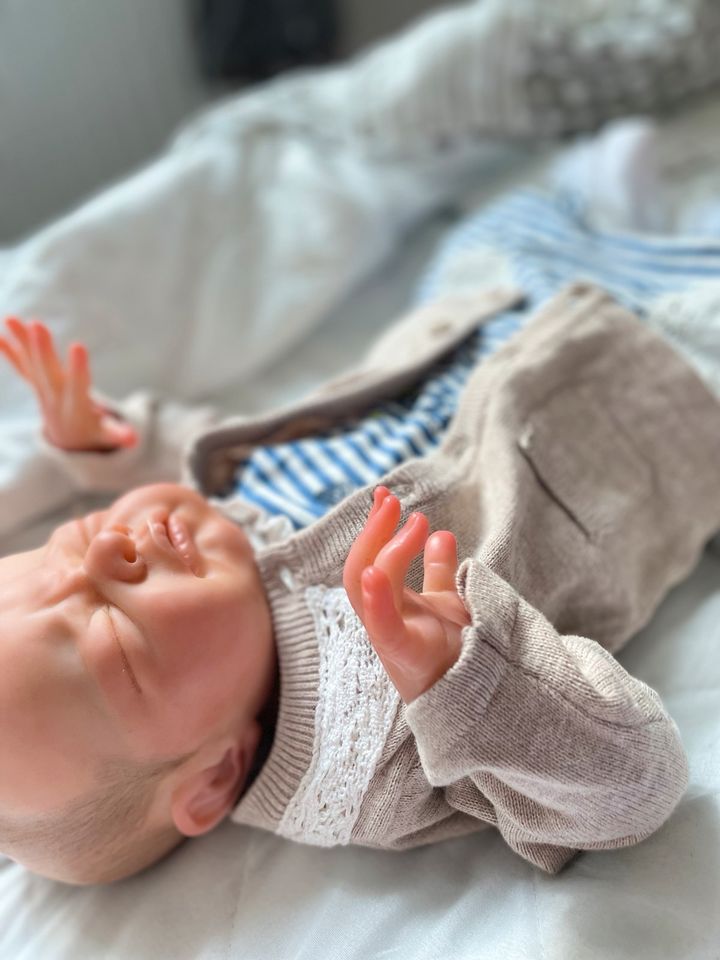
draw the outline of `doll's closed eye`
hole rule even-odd
[[[106,604],[104,608],[109,629],[117,649],[123,672],[126,674],[130,682],[137,693],[142,694],[142,689],[138,681],[130,663],[124,648],[121,637],[111,613],[110,606]]]

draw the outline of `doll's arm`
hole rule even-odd
[[[644,683],[628,674],[611,654],[590,638],[559,634],[543,615],[517,595],[513,588],[484,565],[471,559],[461,565],[457,583],[473,622],[464,631],[461,657],[433,687],[407,707],[407,720],[414,733],[424,771],[432,785],[443,788],[451,805],[472,811],[472,790],[477,790],[495,808],[496,824],[506,841],[518,854],[554,874],[579,850],[611,849],[635,844],[657,830],[671,814],[688,785],[688,766],[678,729],[665,710],[658,694]]]
[[[627,673],[612,655],[593,640],[560,634],[507,583],[478,561],[464,561],[458,573],[453,536],[444,531],[427,540],[427,520],[411,520],[395,534],[401,506],[380,486],[368,522],[351,549],[345,569],[346,591],[388,673],[407,705],[406,718],[414,734],[425,775],[432,786],[443,789],[450,808],[493,820],[511,848],[547,872],[555,873],[578,851],[629,846],[654,832],[670,814],[687,786],[687,763],[677,728],[654,691]],[[403,587],[409,562],[424,548],[425,581],[420,595]]]
[[[0,350],[35,391],[43,416],[43,436],[30,439],[24,434],[14,439],[10,430],[5,430],[1,439],[3,455],[0,467],[0,536],[11,532],[49,512],[64,506],[79,492],[119,493],[141,483],[180,480],[184,450],[194,437],[218,419],[211,406],[191,407],[157,398],[149,392],[136,392],[122,401],[113,401],[90,389],[85,349],[70,350],[67,366],[63,367],[52,344],[40,329],[15,323],[18,334],[0,339]],[[23,332],[28,347],[22,349]],[[33,337],[40,341],[33,347]],[[62,443],[73,448],[62,449]]]
[[[0,338],[0,349],[15,370],[28,384],[35,394],[41,412],[43,437],[52,445],[63,450],[105,452],[119,448],[134,446],[139,441],[134,427],[116,416],[91,394],[91,381],[88,354],[84,344],[72,343],[68,350],[67,361],[64,365],[56,350],[50,330],[40,322],[25,323],[14,317],[5,320],[7,335]]]

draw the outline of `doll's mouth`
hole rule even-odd
[[[170,544],[183,561],[196,575],[200,575],[200,561],[199,552],[189,529],[181,517],[174,514],[170,514],[164,524]]]

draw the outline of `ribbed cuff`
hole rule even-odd
[[[464,561],[459,570],[457,581],[459,593],[471,617],[471,624],[463,630],[460,659],[431,688],[406,707],[406,718],[415,736],[421,761],[429,782],[435,786],[444,786],[454,781],[457,776],[454,745],[478,729],[478,719],[486,710],[507,668],[509,648],[518,607],[519,599],[512,587],[481,563],[472,559]]]
[[[102,491],[116,491],[124,489],[123,478],[133,474],[145,457],[149,416],[150,396],[140,391],[120,403],[103,398],[98,398],[108,410],[135,428],[138,435],[138,442],[134,447],[105,451],[75,451],[59,449],[41,436],[39,442],[44,456],[57,464],[79,490]]]

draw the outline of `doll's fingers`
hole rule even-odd
[[[91,382],[88,353],[86,347],[80,343],[71,343],[68,349],[67,358],[67,367],[70,390],[76,403],[86,398],[90,390]]]
[[[87,351],[83,344],[73,343],[68,347],[67,360],[67,373],[66,386],[63,397],[63,417],[65,422],[76,424],[85,420],[88,414],[96,414],[98,423],[103,412],[101,408],[96,409],[89,395],[90,383],[90,375]]]
[[[358,539],[368,551],[373,551],[372,556],[368,552],[369,562],[373,560],[378,551],[393,534],[399,520],[401,511],[399,500],[392,494],[388,492],[386,487],[381,486],[377,488],[374,494],[373,503],[364,527]]]
[[[387,487],[380,485],[373,490],[373,503],[368,516],[368,520],[372,519],[378,512],[384,501],[387,496],[390,496],[390,492]]]
[[[370,523],[380,510],[384,501],[390,494],[386,487],[382,486],[377,486],[373,492],[373,501],[363,529]]]
[[[102,418],[100,426],[101,432],[100,441],[110,447],[116,447],[129,448],[137,445],[138,441],[138,436],[136,430],[132,425],[109,414],[105,414]]]
[[[5,321],[5,326],[15,339],[15,344],[12,345],[13,349],[21,364],[23,372],[22,374],[27,379],[32,379],[32,372],[30,368],[30,347],[29,336],[24,324],[15,317],[7,317]]]
[[[450,531],[437,531],[430,536],[425,546],[423,562],[424,569],[423,592],[438,592],[450,590],[455,590],[455,578],[458,566],[456,538]]]
[[[7,328],[24,348],[28,353],[30,348],[29,341],[29,335],[25,324],[16,317],[10,316],[5,319],[5,324]]]
[[[24,379],[27,379],[27,374],[24,365],[21,360],[19,355],[12,345],[0,336],[0,351],[8,360],[17,373]]]
[[[55,381],[51,370],[47,364],[47,347],[40,326],[36,324],[31,324],[29,332],[30,354],[30,364],[35,385],[42,405],[50,411],[54,407],[56,396],[62,385]]]
[[[399,520],[401,510],[399,502],[395,496],[388,495],[379,504],[376,510],[374,505],[363,528],[354,541],[350,550],[344,566],[343,581],[349,600],[360,617],[362,614],[362,601],[361,578],[363,570],[372,565],[379,551],[392,536]]]
[[[35,347],[46,374],[47,378],[53,389],[57,391],[62,388],[65,377],[57,355],[50,330],[42,323],[36,322],[31,325],[30,331],[31,335],[31,342]]]
[[[424,514],[418,512],[412,514],[398,533],[380,550],[375,559],[374,566],[384,571],[391,583],[397,607],[401,608],[404,583],[410,564],[423,548],[428,536],[428,521]]]
[[[391,582],[386,573],[375,566],[366,568],[362,577],[363,609],[363,621],[375,649],[382,660],[389,659],[395,661],[398,657],[402,659],[403,652],[407,646],[407,630],[402,617],[396,605]]]

